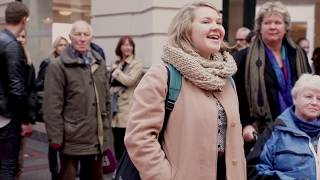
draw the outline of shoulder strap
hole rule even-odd
[[[179,95],[181,89],[182,77],[179,71],[176,70],[175,67],[170,64],[169,63],[167,67],[166,65],[167,70],[168,78],[167,84],[168,90],[165,102],[165,110],[164,121],[162,129],[159,135],[159,141],[161,142],[163,139],[163,135],[166,128],[169,117],[174,107],[176,101]]]
[[[172,110],[173,110],[174,106],[176,100],[179,95],[181,87],[181,83],[182,79],[181,74],[175,68],[175,67],[170,64],[169,64],[167,68],[168,68],[168,91],[166,100],[166,104],[165,106],[168,111],[169,115],[168,113],[169,116]]]
[[[236,86],[233,78],[231,76],[229,77],[228,77],[231,83],[233,88],[236,89]]]

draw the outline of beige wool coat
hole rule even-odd
[[[143,66],[142,61],[138,59],[133,55],[132,55],[122,62],[121,62],[117,65],[117,69],[121,69],[125,61],[127,64],[127,66],[124,71],[117,71],[119,72],[116,77],[112,78],[117,80],[121,83],[126,86],[126,87],[127,88],[120,92],[118,99],[118,111],[116,115],[112,118],[112,127],[125,128],[126,128],[127,124],[128,114],[131,107],[132,101],[133,92],[142,76],[143,70]]]
[[[128,122],[125,138],[125,144],[131,159],[139,171],[140,175],[143,180],[216,180],[217,170],[217,137],[218,139],[217,108],[213,95],[220,101],[224,108],[227,116],[226,151],[226,168],[227,180],[246,180],[246,166],[243,148],[242,131],[239,116],[237,95],[230,81],[227,82],[222,92],[210,93],[203,90],[194,85],[186,79],[182,79],[182,87],[174,108],[170,116],[164,136],[163,151],[157,140],[158,135],[162,127],[164,119],[164,104],[167,92],[167,71],[164,64],[160,64],[151,68],[146,74],[140,82],[134,93],[134,99]]]

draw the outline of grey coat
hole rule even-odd
[[[108,80],[105,62],[96,51],[92,51],[93,56],[96,61],[89,67],[78,57],[74,53],[72,48],[69,46],[58,59],[51,62],[48,66],[45,79],[43,108],[44,118],[46,125],[48,137],[50,143],[62,144],[63,153],[71,155],[86,155],[99,153],[98,128],[98,120],[96,94],[94,87],[94,83],[97,89],[104,133],[104,146],[109,138],[106,131],[110,130],[111,116],[110,97]]]

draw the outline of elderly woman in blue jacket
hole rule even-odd
[[[287,180],[296,179],[302,179],[315,180],[320,179],[320,166],[319,162],[320,154],[320,75],[303,74],[296,83],[292,91],[293,102],[294,106],[288,108],[280,115],[272,125],[270,125],[258,139],[257,143],[247,157],[248,179],[283,179]]]

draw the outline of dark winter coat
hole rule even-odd
[[[27,59],[22,46],[16,39],[16,37],[9,30],[5,29],[0,32],[0,115],[5,117],[10,118],[21,123],[33,123],[32,113],[30,113],[30,96],[32,89],[31,84],[33,84],[33,81],[30,77],[35,74],[30,71],[34,68],[27,64]]]
[[[105,62],[96,51],[92,51],[93,56],[96,61],[90,67],[83,62],[79,57],[75,55],[71,46],[68,46],[58,59],[52,60],[48,66],[45,79],[43,109],[44,120],[46,124],[49,142],[56,144],[62,144],[62,149],[63,153],[71,155],[86,155],[99,153],[97,109],[96,93],[94,87],[96,84],[98,94],[99,104],[101,112],[103,127],[105,144],[107,139],[111,139],[106,134],[108,129],[110,129],[111,113],[109,86]]]
[[[246,62],[246,57],[248,53],[248,48],[245,49],[240,51],[234,54],[234,58],[237,63],[238,67],[238,71],[234,76],[235,84],[236,84],[239,101],[240,113],[240,117],[243,128],[247,125],[252,125],[258,121],[261,123],[261,127],[267,127],[270,122],[266,121],[265,117],[259,117],[259,119],[255,119],[250,116],[247,93],[245,87],[246,80],[245,82]],[[267,55],[265,55],[266,59],[264,74],[264,79],[266,88],[266,92],[269,104],[272,117],[272,121],[276,119],[281,113],[280,106],[278,100],[278,96],[279,88],[276,75],[269,60]],[[296,49],[290,46],[288,42],[283,42],[287,48],[288,53],[287,53],[289,61],[290,66],[289,68],[291,72],[292,77],[291,81],[293,86],[299,77],[298,76],[295,60],[296,60]]]

